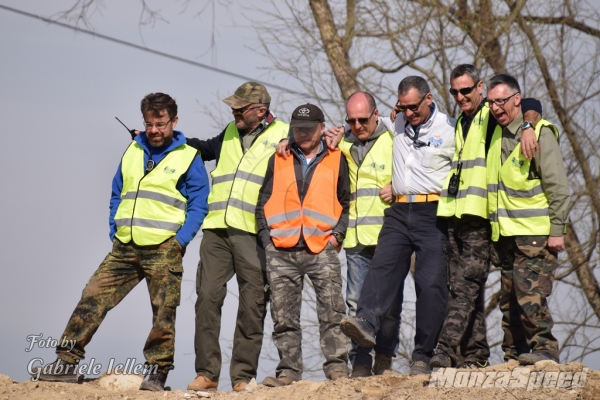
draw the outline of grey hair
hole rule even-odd
[[[398,94],[402,96],[407,94],[411,89],[416,89],[420,96],[423,97],[429,93],[430,93],[430,89],[428,84],[427,84],[426,80],[421,77],[417,76],[408,76],[401,81],[398,87]]]
[[[497,86],[503,84],[507,85],[508,88],[511,89],[512,93],[513,94],[521,91],[517,79],[512,76],[508,74],[499,74],[494,76],[487,81],[487,85],[488,91],[493,89]]]
[[[470,64],[460,64],[452,70],[450,77],[451,81],[464,75],[470,76],[475,84],[480,81],[480,72],[474,65]]]

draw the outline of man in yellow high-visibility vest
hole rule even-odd
[[[505,360],[517,359],[520,364],[529,365],[541,360],[559,360],[558,342],[551,332],[553,321],[548,306],[555,271],[558,265],[556,254],[564,249],[564,234],[568,220],[569,192],[567,179],[558,142],[558,129],[548,121],[542,120],[536,125],[535,132],[540,148],[539,154],[530,160],[522,156],[520,140],[523,128],[520,87],[516,79],[508,74],[500,74],[493,77],[487,82],[490,111],[499,124],[493,134],[487,159],[488,195],[488,205],[493,245],[491,257],[494,264],[501,268],[501,287],[500,306],[504,338],[502,346]]]
[[[125,153],[113,179],[109,220],[112,249],[88,282],[62,336],[61,344],[56,348],[57,360],[32,372],[35,378],[48,381],[75,382],[79,380],[77,364],[85,355],[85,347],[90,341],[109,310],[117,305],[141,280],[146,279],[152,305],[152,328],[144,347],[144,353],[148,366],[148,380],[142,382],[141,390],[163,391],[169,370],[173,370],[176,308],[179,304],[183,269],[182,258],[186,247],[198,231],[207,212],[208,180],[204,166],[195,149],[187,145],[183,133],[174,130],[178,121],[176,101],[168,95],[161,93],[151,93],[142,100],[141,107],[146,130],[137,135]],[[64,343],[73,343],[72,348],[64,347]]]
[[[456,148],[451,170],[444,184],[437,212],[438,216],[446,217],[448,221],[448,270],[449,296],[445,320],[439,337],[435,355],[430,362],[430,368],[458,367],[463,368],[479,368],[487,366],[490,351],[486,336],[484,289],[489,272],[490,226],[487,207],[487,195],[486,154],[497,122],[490,113],[488,104],[483,95],[484,86],[479,71],[474,65],[462,64],[453,69],[450,78],[450,92],[461,109],[455,129]],[[540,120],[541,103],[534,99],[523,99],[524,119],[529,121],[522,137],[521,146],[526,149],[537,144],[533,127]]]
[[[257,82],[246,82],[239,87],[233,95],[223,100],[230,107],[234,118],[220,134],[209,140],[190,139],[187,143],[199,149],[204,161],[217,160],[216,168],[211,172],[212,186],[208,201],[209,212],[203,224],[203,236],[200,247],[200,261],[197,272],[196,289],[198,296],[196,303],[195,362],[196,378],[188,386],[189,390],[217,389],[221,368],[221,352],[219,341],[221,322],[221,310],[227,291],[227,282],[236,274],[239,291],[239,305],[230,366],[231,380],[234,392],[244,390],[249,381],[256,377],[259,357],[261,351],[267,298],[265,271],[265,256],[257,237],[258,230],[255,213],[259,192],[263,182],[269,158],[275,153],[276,144],[289,133],[289,125],[277,119],[269,109],[271,98],[266,88]]]

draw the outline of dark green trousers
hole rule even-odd
[[[134,244],[124,244],[116,239],[113,242],[113,248],[89,280],[61,338],[77,341],[74,347],[69,353],[68,349],[58,347],[56,351],[59,358],[67,362],[73,363],[85,357],[85,347],[90,341],[108,312],[113,308],[142,280],[146,279],[152,305],[153,325],[144,347],[143,352],[148,364],[157,365],[159,371],[166,372],[173,369],[175,337],[176,308],[179,304],[183,269],[182,264],[182,255],[175,236],[159,245],[147,246],[138,246]]]
[[[196,288],[198,297],[196,302],[195,361],[196,372],[214,381],[219,381],[222,361],[219,339],[221,324],[222,308],[227,292],[227,282],[235,275],[238,283],[239,291],[239,301],[230,368],[230,374],[232,385],[242,382],[247,382],[256,377],[259,357],[262,345],[264,325],[268,295],[266,289],[264,250],[258,246],[256,235],[235,229],[205,229],[200,247],[200,261],[197,272]]]

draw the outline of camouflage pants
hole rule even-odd
[[[488,220],[475,216],[463,215],[461,219],[453,217],[449,219],[448,228],[449,233],[448,248],[448,276],[449,294],[445,320],[438,341],[438,349],[445,353],[451,358],[453,366],[458,366],[464,362],[486,361],[490,355],[489,346],[486,337],[486,325],[484,311],[484,290],[489,272],[490,228]],[[460,348],[460,359],[457,353]]]
[[[553,320],[548,307],[547,298],[551,293],[554,275],[557,265],[556,254],[550,252],[547,248],[548,236],[523,236],[505,237],[501,236],[498,242],[493,243],[492,256],[492,262],[501,268],[501,284],[500,309],[502,313],[502,326],[504,333],[503,347],[505,360],[517,358],[519,354],[535,351],[545,352],[558,359],[558,342],[552,334]]]
[[[308,276],[312,283],[315,291],[317,304],[317,314],[320,326],[320,343],[325,359],[323,366],[326,377],[330,376],[332,372],[339,371],[348,372],[347,361],[348,361],[347,348],[349,340],[340,330],[339,325],[345,313],[345,305],[342,294],[341,268],[335,247],[328,243],[320,254],[312,254],[305,250],[278,250],[272,245],[268,245],[266,250],[267,262],[267,274],[271,290],[271,313],[274,324],[273,341],[278,350],[280,361],[276,370],[277,377],[286,376],[298,381],[302,378],[303,366],[302,360],[300,315],[304,275]]]
[[[182,264],[182,255],[177,242],[174,237],[158,245],[142,246],[121,243],[116,238],[113,242],[113,248],[89,280],[62,336],[77,342],[70,352],[65,348],[58,347],[56,351],[59,358],[67,362],[76,362],[85,356],[85,347],[90,341],[108,312],[113,308],[142,280],[146,279],[152,305],[153,325],[143,351],[148,364],[157,365],[159,371],[168,371],[173,368],[175,335],[176,308],[179,304],[183,269]]]

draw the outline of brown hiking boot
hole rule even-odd
[[[360,365],[355,365],[352,369],[351,378],[369,377],[372,376],[371,367],[368,365],[362,364],[358,364]]]
[[[216,390],[218,386],[218,381],[213,381],[202,375],[197,375],[194,381],[188,384],[187,389],[188,390],[200,391],[203,390]]]
[[[240,392],[245,390],[247,385],[248,385],[248,382],[242,381],[240,382],[239,382],[233,386],[233,391],[236,392]]]
[[[348,378],[348,376],[347,372],[339,371],[335,371],[330,374],[329,378],[331,381],[335,381],[339,379]]]
[[[533,365],[540,361],[545,361],[549,360],[558,363],[558,360],[548,353],[539,351],[536,351],[532,353],[524,353],[518,356],[518,360],[521,365]]]
[[[271,376],[265,378],[262,383],[264,386],[271,387],[278,387],[291,385],[293,382],[292,378],[291,378],[287,376],[282,376],[278,378],[276,377]]]
[[[373,375],[380,375],[389,374],[393,373],[392,366],[392,358],[384,354],[376,353],[373,368]]]
[[[431,371],[428,365],[423,361],[413,361],[410,365],[410,375],[430,374],[432,372]]]

